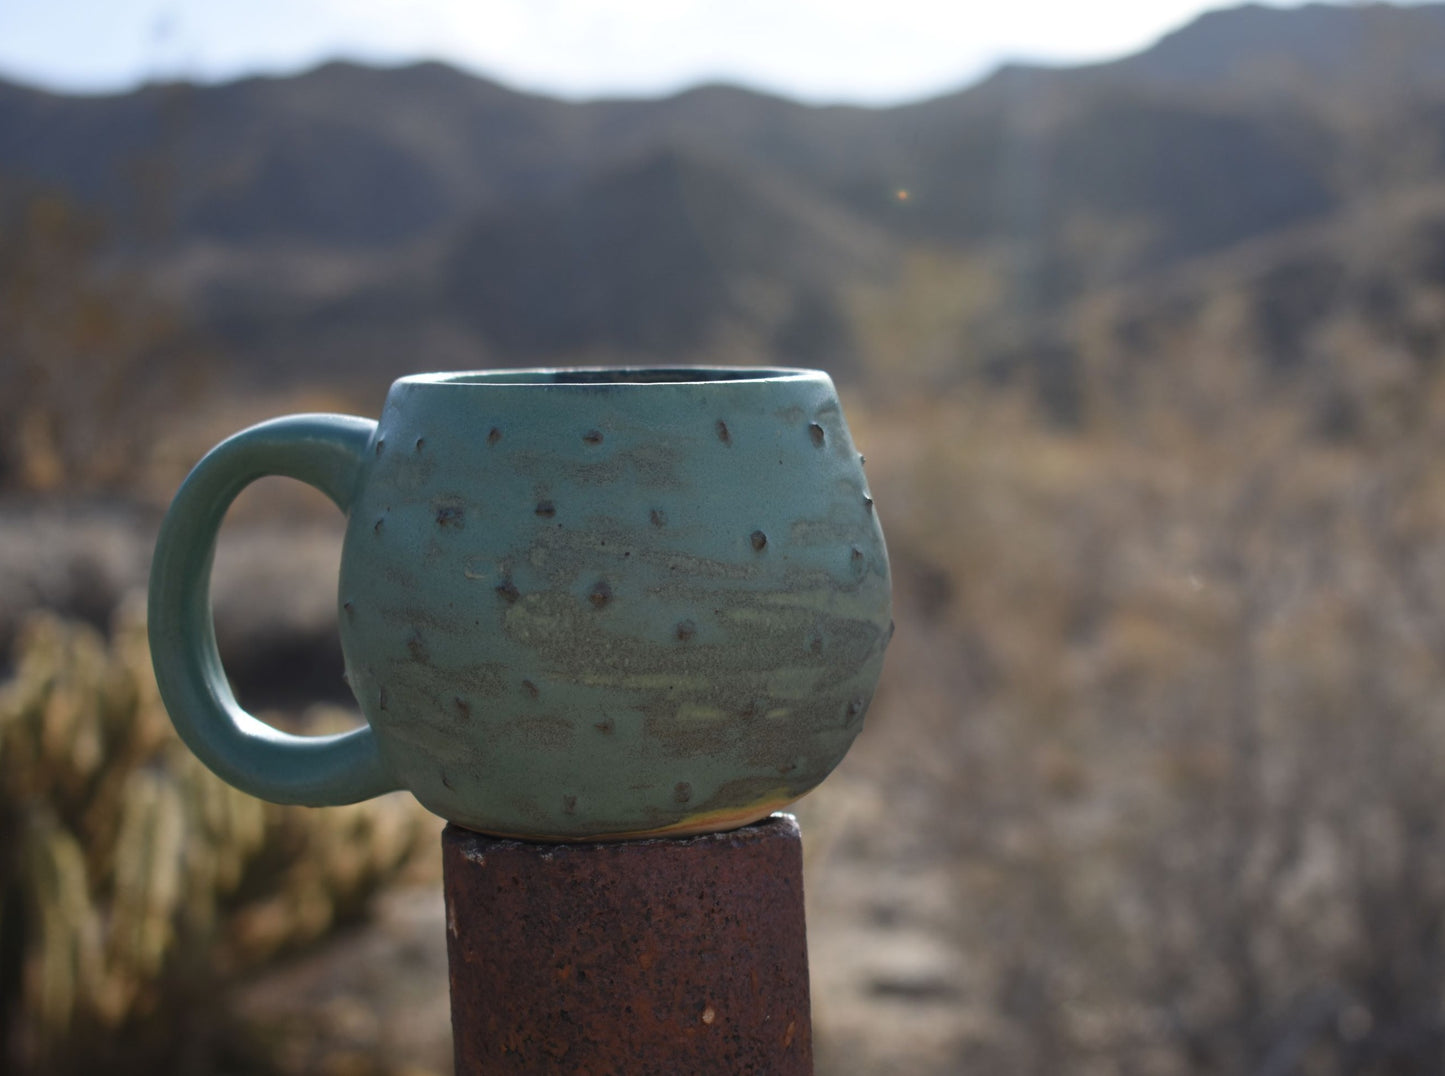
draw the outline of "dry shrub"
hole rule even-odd
[[[955,879],[953,940],[968,962],[952,1011],[957,1071],[1128,1074],[1429,1074],[1445,1068],[1445,771],[1445,574],[1440,459],[1445,433],[1442,379],[1431,366],[1416,371],[1412,422],[1348,443],[1322,434],[1311,410],[1319,385],[1302,382],[1265,391],[1243,363],[1222,363],[1206,396],[1145,378],[1150,413],[1061,432],[1008,393],[975,392],[857,416],[896,571],[899,626],[865,750],[897,829],[914,826]],[[1218,422],[1226,398],[1235,400],[1233,422]]]
[[[204,349],[172,308],[157,300],[140,277],[106,267],[103,256],[104,229],[99,219],[56,195],[19,196],[0,187],[0,362],[0,487],[37,492],[116,488],[134,481],[164,419],[196,399],[206,383],[209,361]]]

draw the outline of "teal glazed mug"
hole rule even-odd
[[[187,476],[161,526],[150,581],[149,632],[160,692],[183,741],[219,776],[251,794],[281,803],[333,806],[404,788],[442,818],[484,833],[542,840],[586,840],[724,831],[763,817],[813,788],[839,763],[861,727],[891,634],[889,570],[883,535],[833,384],[821,371],[683,367],[662,369],[564,369],[416,375],[394,382],[379,422],[341,415],[297,415],[262,423],[221,442]],[[335,736],[296,736],[274,729],[241,709],[230,691],[215,644],[208,582],[216,537],[227,507],[245,486],[265,474],[294,477],[323,491],[349,517],[341,553],[338,619],[347,678],[367,725]]]

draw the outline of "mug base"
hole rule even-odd
[[[693,816],[669,825],[650,829],[596,833],[586,835],[507,832],[489,828],[481,829],[458,822],[454,823],[460,828],[472,830],[486,836],[540,843],[560,843],[575,844],[694,836],[735,830],[756,822],[794,803],[801,796],[793,796],[741,807],[716,810]]]

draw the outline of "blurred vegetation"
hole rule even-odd
[[[891,843],[874,852],[874,870],[944,863],[929,876],[953,887],[932,928],[952,940],[958,962],[943,984],[877,979],[878,995],[897,993],[938,1014],[939,1044],[933,1055],[826,1071],[1174,1074],[1437,1073],[1445,1066],[1445,367],[1433,320],[1445,309],[1445,281],[1394,245],[1395,258],[1348,251],[1317,300],[1278,314],[1273,271],[1203,276],[1172,307],[1151,293],[1082,316],[1068,331],[1077,358],[1070,421],[1061,424],[1057,387],[1024,378],[1002,387],[983,378],[952,394],[851,409],[887,530],[898,590],[898,631],[871,727],[859,751],[889,807]],[[1368,318],[1387,280],[1408,317]],[[1328,266],[1337,248],[1294,250],[1287,265]],[[1258,311],[1272,310],[1300,357],[1291,362]],[[841,1031],[854,1056],[886,1057],[861,1033]],[[906,884],[885,900],[906,921]]]
[[[110,643],[93,629],[37,613],[18,642],[15,677],[0,688],[0,1063],[15,1074],[271,1071],[261,1045],[228,1009],[228,990],[257,968],[356,919],[374,892],[396,878],[434,833],[419,808],[396,796],[326,812],[273,806],[240,793],[210,774],[176,738],[156,692],[142,623],[134,611],[122,610]]]
[[[133,482],[138,461],[156,441],[158,419],[196,400],[207,381],[207,356],[176,312],[155,298],[153,289],[135,274],[107,265],[103,255],[105,232],[99,220],[59,194],[27,192],[0,186],[0,337],[4,351],[0,367],[0,489],[47,492],[111,489]]]

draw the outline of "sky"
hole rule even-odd
[[[111,92],[160,78],[217,81],[248,75],[291,73],[337,57],[388,64],[435,58],[522,89],[575,99],[602,96],[654,96],[704,82],[728,81],[814,103],[892,104],[957,89],[985,75],[1002,61],[1085,62],[1132,53],[1219,3],[1204,0],[852,0],[0,0],[0,77],[70,92]]]

